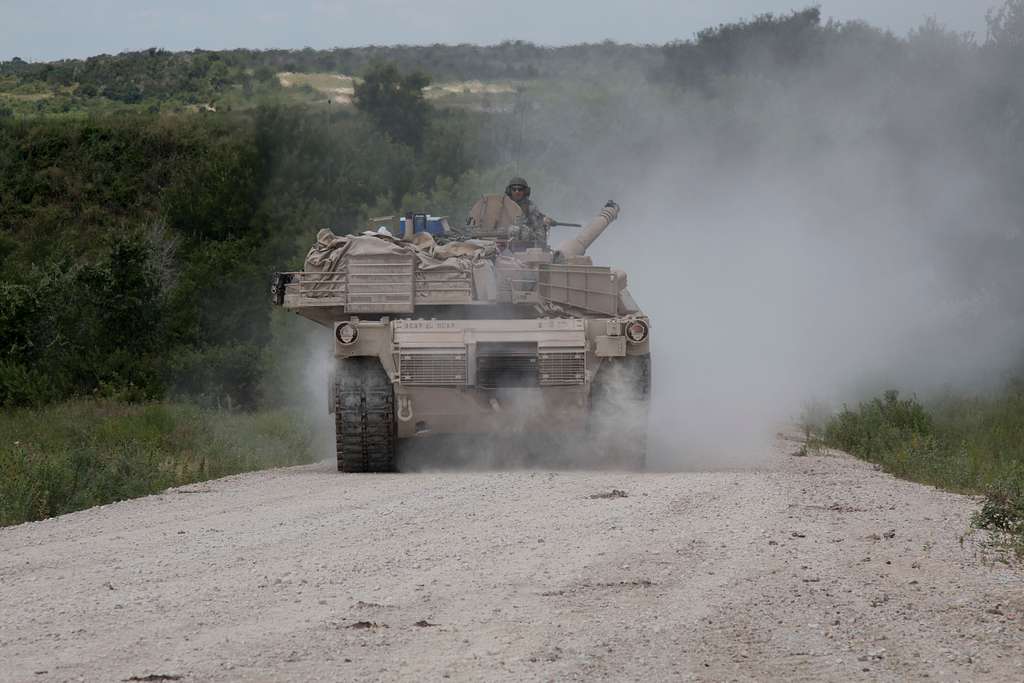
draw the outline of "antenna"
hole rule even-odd
[[[514,160],[514,174],[519,175],[519,164],[524,137],[526,112],[526,108],[523,99],[523,91],[519,90],[517,94],[517,106],[520,116],[520,133]]]

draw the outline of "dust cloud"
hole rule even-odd
[[[678,469],[757,465],[774,433],[793,425],[810,401],[837,408],[892,388],[926,397],[945,391],[983,391],[997,387],[1024,364],[1024,218],[1019,121],[1006,119],[1006,84],[1016,76],[987,47],[932,23],[903,40],[852,23],[833,47],[804,62],[780,67],[755,52],[701,86],[684,88],[638,79],[524,93],[522,109],[493,125],[516,128],[515,143],[493,154],[529,178],[540,207],[561,220],[587,222],[610,197],[621,204],[622,215],[589,251],[595,262],[626,269],[632,294],[652,319],[653,383],[649,462],[653,468]],[[463,452],[467,462],[491,466],[508,453],[492,440]],[[571,232],[560,228],[551,236],[553,245]]]
[[[310,429],[310,451],[316,457],[322,459],[335,456],[334,418],[328,411],[328,385],[333,366],[334,341],[331,329],[282,310],[274,310],[272,320],[274,331],[274,346],[271,351],[272,362],[264,391],[274,404],[286,406],[299,412]]]
[[[665,467],[722,466],[756,463],[773,433],[794,423],[807,401],[823,401],[835,408],[892,387],[927,397],[942,391],[981,391],[998,386],[1024,359],[1024,215],[1004,140],[1008,123],[1000,120],[999,69],[989,68],[979,45],[933,26],[903,43],[899,56],[880,56],[871,41],[849,41],[814,63],[786,68],[743,64],[709,89],[674,92],[646,83],[610,84],[600,108],[574,108],[567,102],[533,107],[528,130],[536,143],[529,163],[550,186],[533,186],[542,208],[569,220],[592,215],[607,197],[621,202],[622,216],[590,250],[595,262],[628,270],[631,292],[652,319],[654,401],[651,414],[652,464]]]

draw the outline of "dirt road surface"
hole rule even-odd
[[[360,476],[335,474],[329,463],[233,477],[0,531],[0,679],[10,681],[444,680],[906,680],[1024,680],[1024,572],[987,561],[974,536],[961,541],[976,501],[891,478],[846,456],[792,457],[782,443],[756,468],[711,472],[448,472]]]

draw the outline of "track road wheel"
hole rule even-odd
[[[587,427],[594,448],[604,455],[604,459],[613,464],[640,471],[646,466],[648,421],[651,381],[651,363],[649,354],[607,359],[598,371],[591,386],[590,405]]]
[[[393,386],[377,358],[348,358],[337,360],[333,385],[337,464],[340,472],[393,472],[396,468],[397,427]]]

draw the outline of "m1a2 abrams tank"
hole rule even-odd
[[[399,445],[429,435],[458,434],[566,434],[573,443],[587,443],[582,454],[597,463],[642,468],[646,452],[647,410],[650,394],[650,322],[630,296],[625,272],[593,264],[584,252],[619,215],[619,206],[611,201],[574,237],[553,248],[516,241],[523,218],[517,206],[503,195],[484,196],[472,210],[465,235],[458,242],[431,235],[422,214],[406,222],[399,237],[368,231],[358,236],[339,236],[322,229],[302,272],[276,273],[272,293],[275,304],[333,329],[334,363],[329,383],[328,409],[335,417],[338,470],[346,472],[383,472],[397,470]]]

